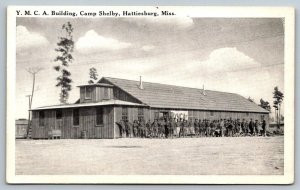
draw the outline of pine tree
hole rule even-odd
[[[98,74],[96,68],[92,67],[93,68],[90,68],[89,76],[90,74],[90,81],[89,79],[88,83],[91,84],[97,83],[98,78]]]
[[[71,74],[68,69],[69,64],[72,62],[73,58],[71,53],[73,52],[74,46],[73,35],[72,37],[73,28],[70,22],[66,22],[68,23],[62,25],[62,31],[65,35],[59,37],[59,42],[57,43],[57,47],[55,50],[59,55],[53,60],[59,64],[54,67],[54,68],[60,75],[56,78],[57,82],[56,87],[60,87],[61,88],[60,97],[60,102],[63,103],[67,103],[68,98],[69,96],[69,92],[70,92],[72,88],[71,83],[72,83]]]
[[[269,111],[271,110],[271,107],[268,101],[264,101],[261,97],[260,101],[260,105],[259,106]]]
[[[277,126],[280,127],[280,118],[281,112],[280,114],[281,109],[281,105],[283,101],[284,96],[282,92],[280,91],[279,90],[277,86],[274,88],[273,97],[275,99],[273,103],[273,107],[275,108],[275,114],[276,118]]]

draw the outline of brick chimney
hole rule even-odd
[[[203,87],[202,94],[205,96],[206,95],[204,85],[203,83]]]

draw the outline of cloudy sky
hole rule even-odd
[[[80,97],[77,85],[86,84],[89,78],[89,68],[94,67],[98,70],[100,77],[105,76],[137,80],[142,76],[144,81],[154,82],[200,88],[204,85],[206,89],[237,93],[247,97],[252,97],[259,104],[260,97],[272,103],[272,93],[274,86],[278,86],[283,92],[284,44],[284,29],[282,20],[274,18],[253,18],[249,19],[227,18],[154,18],[67,18],[17,18],[17,35],[16,39],[17,49],[17,70],[16,93],[17,109],[16,118],[27,118],[28,100],[25,96],[31,93],[32,77],[26,70],[31,67],[40,67],[44,69],[37,74],[36,90],[33,102],[33,108],[46,105],[59,104],[59,89],[55,87],[57,74],[52,67],[56,64],[54,60],[57,54],[54,50],[59,37],[61,34],[60,27],[69,20],[75,29],[73,33],[75,44],[75,48],[73,54],[74,60],[69,68],[72,74],[73,86],[69,100],[70,104],[74,102]]]

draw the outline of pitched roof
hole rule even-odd
[[[114,85],[110,85],[105,83],[97,83],[95,84],[87,84],[79,85],[76,87],[80,87],[93,86],[107,87],[111,87]]]
[[[136,106],[140,106],[144,107],[147,105],[135,103],[119,100],[115,100],[111,99],[112,100],[105,100],[98,102],[86,103],[70,104],[66,104],[56,105],[40,107],[32,109],[30,110],[42,110],[55,109],[70,108],[87,107],[99,106],[114,105],[121,105]]]
[[[106,77],[104,77],[98,82],[107,82],[118,87],[123,90],[130,94],[142,102],[152,107],[160,108],[183,109],[211,110],[218,111],[229,111],[248,112],[269,113],[268,111],[262,108],[256,104],[251,102],[247,99],[237,94],[224,92],[205,90],[205,96],[202,89],[191,88],[178,86],[147,82],[143,82],[143,89],[139,89],[139,81]]]

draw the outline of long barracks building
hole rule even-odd
[[[251,119],[261,121],[265,118],[268,129],[269,121],[269,112],[239,95],[232,93],[214,91],[154,83],[136,81],[114,78],[104,77],[96,84],[78,86],[80,90],[80,98],[75,104],[70,104],[42,107],[32,109],[32,138],[37,139],[48,138],[49,132],[54,131],[60,131],[61,138],[70,139],[80,138],[83,130],[88,138],[120,138],[120,129],[116,123],[122,119],[132,121],[139,119],[149,120],[152,121],[161,117],[184,117],[187,119],[207,119],[211,120],[228,119],[245,119],[249,121]]]

